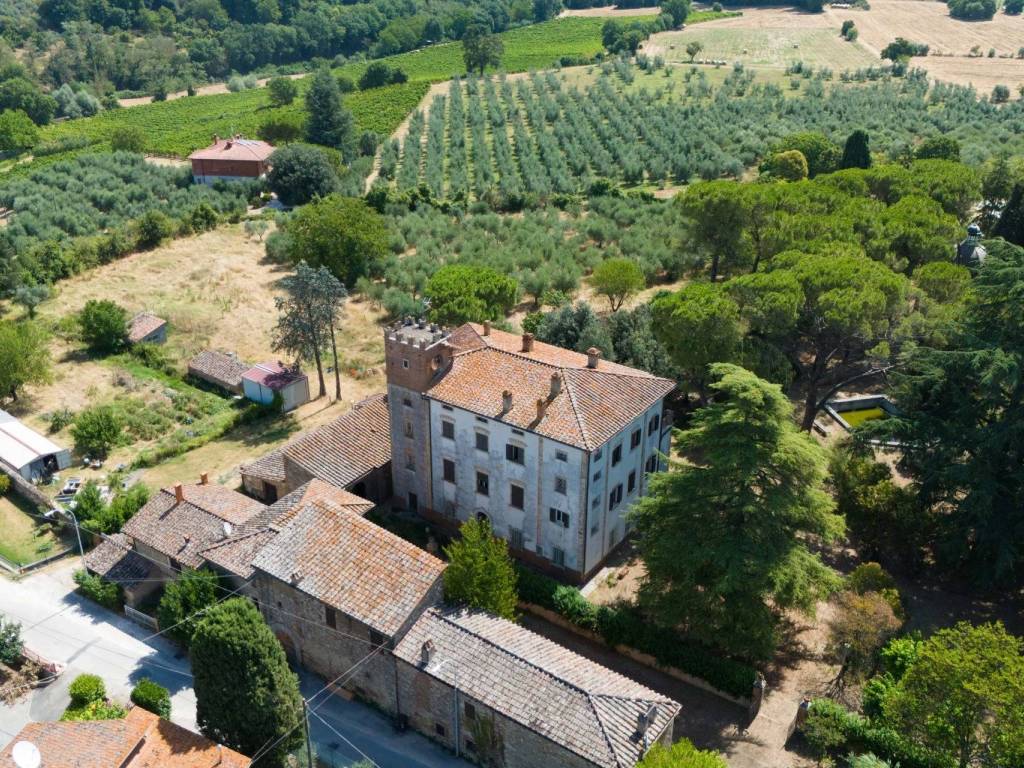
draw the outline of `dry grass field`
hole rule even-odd
[[[41,321],[51,325],[74,313],[90,299],[112,299],[133,312],[146,309],[170,320],[166,353],[182,373],[189,358],[202,348],[211,347],[237,352],[241,358],[253,362],[279,358],[272,348],[272,332],[277,316],[274,303],[285,268],[265,261],[262,242],[247,239],[240,225],[228,225],[212,232],[171,242],[153,251],[138,253],[59,283],[57,294],[38,309]],[[295,434],[337,417],[354,403],[383,388],[383,348],[379,313],[364,302],[348,302],[339,336],[342,378],[342,399],[333,404],[334,377],[327,377],[329,398],[308,403],[285,419],[238,428],[220,439],[145,471],[141,479],[152,486],[164,485],[177,478],[188,479],[204,470],[222,482],[231,480],[238,464],[256,458]],[[48,385],[30,388],[12,410],[40,431],[47,432],[49,412],[66,407],[73,412],[126,395],[146,401],[166,399],[160,385],[136,381],[113,362],[88,358],[76,344],[55,338],[52,349],[54,380]],[[108,457],[107,466],[131,462],[149,441],[118,448]],[[314,396],[317,390],[314,368],[306,365]],[[54,439],[70,445],[69,430],[63,430]],[[77,471],[73,474],[99,477],[103,474]]]
[[[821,14],[809,14],[790,8],[750,8],[738,17],[709,22],[679,31],[655,34],[644,46],[644,52],[674,61],[686,61],[685,44],[696,39],[705,45],[699,57],[740,61],[749,66],[778,69],[798,60],[817,67],[828,66],[835,72],[880,63],[879,52],[898,36],[929,45],[933,53],[944,54],[915,58],[912,65],[926,69],[934,79],[973,86],[987,94],[995,84],[1004,83],[1013,89],[1024,80],[1024,59],[1013,58],[1024,44],[1024,17],[998,13],[991,21],[967,22],[950,18],[946,4],[932,0],[872,0],[870,10],[828,8]],[[839,29],[846,18],[854,21],[860,35],[854,44],[839,38]],[[984,57],[971,57],[971,51],[976,45]],[[987,58],[989,49],[995,49],[995,58]]]

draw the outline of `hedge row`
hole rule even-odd
[[[833,701],[826,699],[812,701],[808,723],[804,726],[805,734],[809,730],[828,734],[817,747],[837,757],[850,753],[871,753],[901,768],[953,768],[954,763],[949,757],[933,753],[909,742],[898,732],[871,719],[850,711]]]
[[[681,638],[676,630],[652,624],[636,607],[626,605],[612,606],[594,606],[578,590],[524,568],[519,568],[518,588],[520,600],[554,611],[581,628],[595,632],[610,646],[624,645],[655,657],[659,664],[676,668],[687,674],[702,679],[715,688],[736,697],[749,698],[756,674],[754,667],[735,660],[721,657],[705,646]]]

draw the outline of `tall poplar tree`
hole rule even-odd
[[[355,143],[354,120],[351,111],[344,107],[338,82],[327,68],[322,68],[315,75],[305,98],[307,116],[306,125],[306,137],[309,142],[339,149],[347,161],[355,155]]]

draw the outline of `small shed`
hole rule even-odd
[[[47,438],[31,429],[7,412],[0,410],[0,461],[26,480],[31,481],[45,478],[58,471],[68,468],[71,464],[70,451],[55,444]]]
[[[128,321],[128,340],[129,344],[148,343],[162,344],[166,342],[168,325],[167,321],[147,311],[143,311],[137,314]]]
[[[239,360],[236,354],[212,350],[204,350],[190,360],[188,367],[188,374],[193,377],[235,394],[243,394],[242,377],[252,367],[247,363]]]
[[[282,411],[287,412],[310,400],[309,378],[296,367],[287,367],[280,361],[256,364],[242,375],[243,392],[248,399],[267,405],[272,403],[276,394],[280,394],[282,401]]]
[[[212,184],[216,180],[245,180],[261,178],[269,169],[268,159],[275,149],[272,145],[264,141],[247,139],[237,135],[224,139],[215,135],[213,144],[206,148],[193,152],[189,157],[192,166],[193,178],[196,183]]]

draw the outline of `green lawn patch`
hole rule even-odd
[[[44,558],[58,550],[59,541],[52,532],[49,524],[40,524],[39,518],[31,516],[38,511],[30,504],[9,490],[8,494],[0,496],[0,556],[16,565],[25,565]]]

